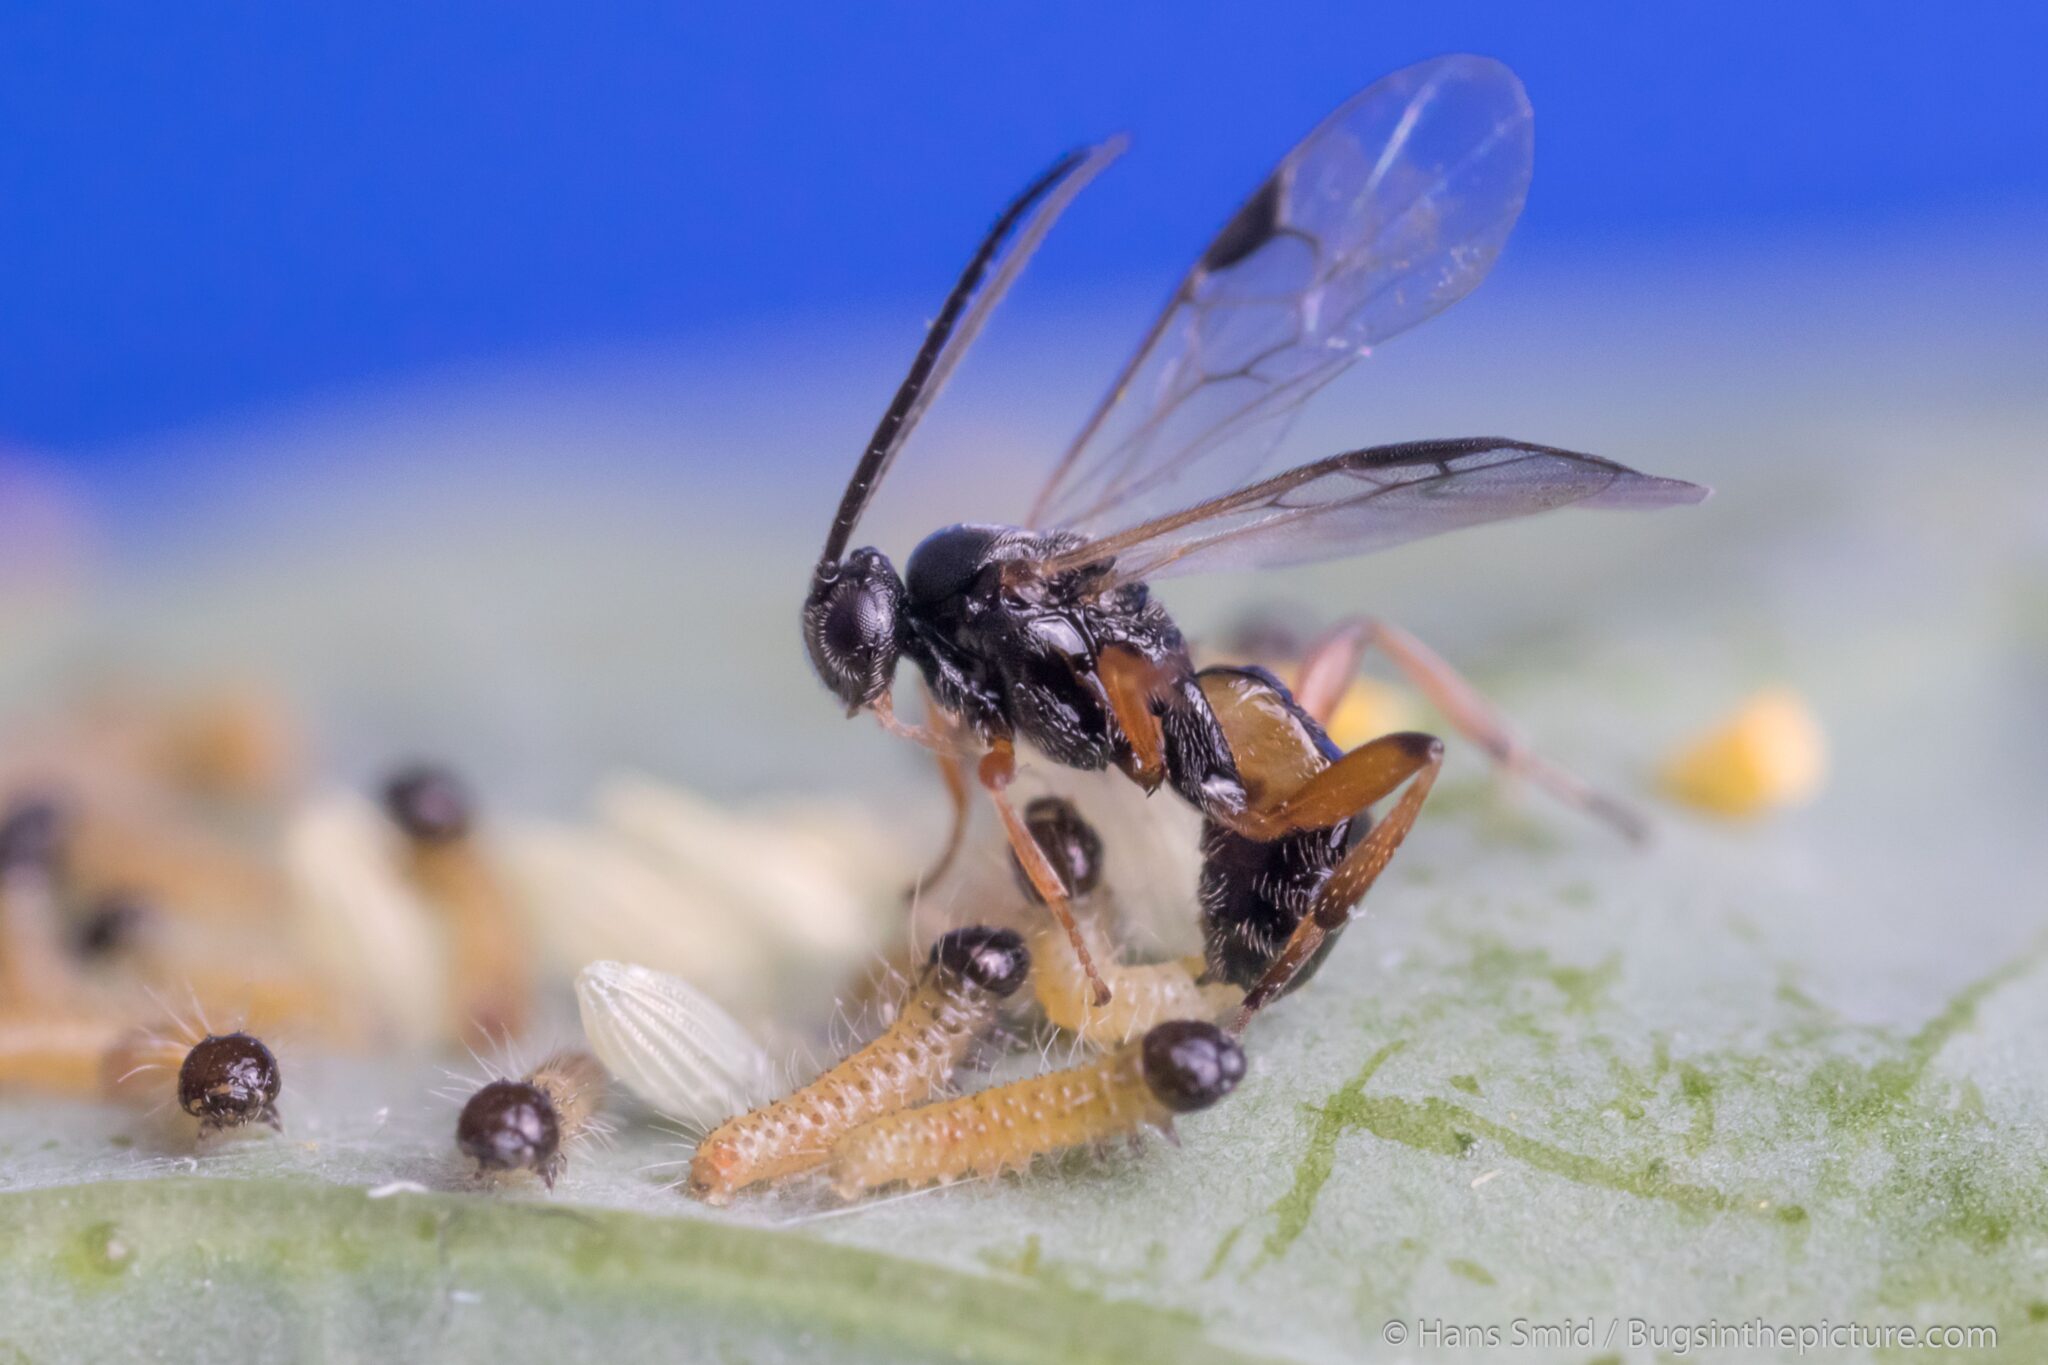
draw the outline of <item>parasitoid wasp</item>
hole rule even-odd
[[[1415,820],[1442,761],[1442,743],[1425,733],[1393,733],[1340,753],[1322,726],[1365,649],[1377,644],[1466,738],[1555,794],[1637,836],[1635,816],[1521,745],[1499,714],[1431,650],[1393,625],[1360,617],[1317,643],[1289,688],[1262,668],[1195,668],[1181,633],[1147,584],[1168,574],[1292,565],[1361,553],[1461,528],[1566,506],[1644,509],[1699,502],[1707,488],[1641,473],[1596,456],[1496,436],[1425,440],[1355,449],[1269,475],[1264,469],[1300,404],[1370,348],[1436,314],[1472,290],[1491,268],[1523,206],[1532,167],[1532,111],[1518,78],[1493,59],[1454,54],[1389,74],[1342,105],[1279,163],[1201,254],[1054,469],[1020,525],[957,525],[934,532],[914,549],[901,576],[879,549],[847,549],[864,509],[920,419],[1064,208],[1124,147],[1118,139],[1066,155],[1012,201],[969,260],[853,472],[813,575],[801,622],[811,663],[841,703],[938,752],[955,804],[954,850],[968,812],[970,759],[1023,869],[1071,939],[1099,1004],[1108,999],[1053,865],[1006,795],[1022,741],[1058,765],[1120,771],[1148,792],[1166,784],[1204,815],[1201,911],[1209,976],[1248,991],[1235,1026],[1312,974]],[[891,688],[899,659],[915,663],[927,689],[928,721],[914,726],[895,716]],[[1367,810],[1406,787],[1376,825]]]

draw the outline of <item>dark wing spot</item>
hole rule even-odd
[[[1211,273],[1226,269],[1255,252],[1278,232],[1281,200],[1278,178],[1269,178],[1238,211],[1207,248],[1200,262],[1201,269]]]

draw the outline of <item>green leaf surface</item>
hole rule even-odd
[[[1648,850],[1496,782],[1463,744],[1413,836],[1317,980],[1259,1020],[1240,1092],[1181,1126],[1181,1145],[1080,1154],[1014,1178],[838,1210],[807,1189],[707,1211],[668,1188],[686,1145],[630,1114],[615,1148],[579,1151],[557,1193],[467,1187],[431,1060],[346,1065],[282,1047],[287,1133],[191,1156],[130,1115],[90,1105],[0,1102],[0,1360],[465,1359],[520,1365],[573,1361],[1484,1359],[1442,1328],[1564,1328],[1515,1360],[1794,1359],[1795,1348],[1676,1347],[1670,1330],[1695,1325],[1995,1325],[1998,1359],[2048,1358],[2048,844],[2042,697],[2048,686],[2048,473],[2028,411],[1929,406],[1914,363],[1818,412],[1802,391],[1763,408],[1757,378],[1661,378],[1700,427],[1676,439],[1667,406],[1603,414],[1617,433],[1597,449],[1720,485],[1704,509],[1641,519],[1570,514],[1270,583],[1162,584],[1161,594],[1196,635],[1281,590],[1320,614],[1384,608],[1471,671],[1546,752],[1648,804],[1654,757],[1765,683],[1798,687],[1830,733],[1835,772],[1815,806],[1739,827],[1663,807]],[[791,625],[814,526],[792,526],[775,479],[668,490],[620,465],[614,495],[546,506],[515,489],[479,503],[466,477],[380,499],[268,559],[261,584],[199,553],[115,598],[114,634],[165,667],[257,658],[314,702],[341,773],[370,773],[394,751],[447,753],[513,809],[572,805],[595,773],[628,764],[723,796],[830,789],[880,802],[922,841],[937,803],[918,757],[837,716],[804,671]],[[1569,356],[1511,396],[1533,434],[1579,431]],[[96,637],[35,617],[5,683],[19,697]],[[553,429],[516,405],[501,421],[506,449],[533,459]],[[914,504],[873,531],[899,550],[941,510]],[[250,525],[195,518],[194,542],[245,543]],[[1906,1360],[1897,1346],[1839,1350],[1828,1359]],[[1356,436],[1305,427],[1304,439],[1336,450]],[[1930,478],[1932,451],[1971,477]]]
[[[382,1197],[303,1181],[170,1178],[45,1189],[1,1198],[0,1270],[15,1302],[36,1304],[26,1323],[17,1314],[0,1335],[20,1358],[206,1358],[221,1349],[233,1358],[274,1360],[531,1359],[543,1348],[561,1359],[797,1359],[1129,1362],[1150,1360],[1229,1365],[1256,1359],[1206,1342],[1188,1319],[1018,1275],[1001,1282],[772,1230],[609,1211],[405,1191]],[[165,1336],[138,1342],[136,1325],[155,1322]]]

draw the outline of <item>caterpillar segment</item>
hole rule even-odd
[[[1110,1001],[1098,1005],[1086,968],[1067,934],[1056,923],[1036,920],[1028,938],[1035,965],[1032,981],[1035,996],[1048,1021],[1098,1047],[1121,1047],[1163,1021],[1178,1019],[1216,1019],[1242,1004],[1243,990],[1223,982],[1202,983],[1202,960],[1127,965],[1086,909],[1103,876],[1104,845],[1095,829],[1062,797],[1042,797],[1031,801],[1024,811],[1025,826],[1057,872],[1077,912],[1076,928],[1100,979],[1110,987]],[[1037,900],[1036,890],[1013,857],[1013,870],[1027,897]]]
[[[835,1194],[848,1201],[893,1185],[919,1187],[1024,1170],[1040,1157],[1154,1130],[1171,1135],[1174,1117],[1205,1109],[1233,1091],[1246,1070],[1244,1055],[1236,1042],[1207,1021],[1180,1020],[1157,1025],[1141,1038],[1089,1063],[871,1120],[846,1134],[832,1149],[828,1172]]]
[[[894,1021],[879,1037],[789,1096],[735,1117],[708,1134],[696,1149],[685,1185],[688,1194],[710,1203],[725,1203],[743,1189],[807,1172],[825,1162],[838,1138],[862,1123],[926,1100],[945,1086],[971,1047],[994,1023],[1001,1002],[1022,987],[1030,969],[1030,953],[1021,938],[1011,931],[976,927],[952,931],[935,943],[923,974]]]

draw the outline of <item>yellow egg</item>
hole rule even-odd
[[[1414,711],[1404,694],[1395,688],[1366,677],[1354,680],[1339,701],[1325,729],[1336,745],[1346,752],[1370,740],[1415,726]]]
[[[1721,723],[1673,752],[1660,773],[1663,787],[1672,798],[1702,810],[1729,816],[1750,816],[1808,801],[1820,790],[1826,771],[1826,744],[1820,725],[1802,697],[1790,687],[1771,687],[1752,695]]]

